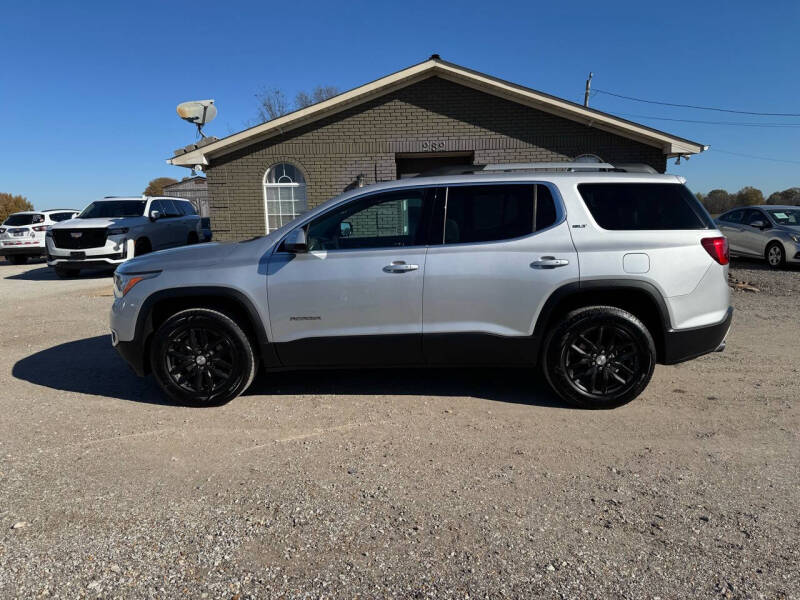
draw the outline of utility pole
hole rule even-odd
[[[593,77],[593,73],[591,71],[588,78],[586,81],[585,93],[584,102],[584,106],[587,107],[589,106],[589,100],[591,88],[591,81]]]

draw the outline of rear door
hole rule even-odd
[[[459,363],[526,363],[533,361],[530,342],[536,315],[555,287],[578,279],[578,260],[564,216],[563,206],[555,189],[544,184],[514,183],[452,186],[446,190],[441,243],[431,246],[427,255],[423,300],[423,345],[427,362],[436,364]]]
[[[421,340],[422,322],[422,289],[432,191],[422,188],[370,194],[334,208],[305,225],[309,252],[294,254],[285,252],[281,246],[270,259],[267,280],[270,323],[277,353],[283,364],[295,366],[395,364],[417,364],[422,362]]]

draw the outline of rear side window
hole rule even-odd
[[[685,186],[679,184],[659,183],[587,183],[578,185],[578,190],[591,214],[600,227],[610,230],[679,230],[706,229],[713,226],[704,210],[700,206],[697,200]]]
[[[455,186],[448,189],[444,233],[444,244],[486,242],[518,238],[553,225],[556,220],[556,208],[550,189],[543,185],[520,184],[512,185]]]
[[[64,213],[51,213],[49,216],[52,222],[59,222],[71,219],[74,213],[70,212],[66,212]]]

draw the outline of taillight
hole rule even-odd
[[[34,226],[33,229],[34,231],[39,232],[45,231],[50,227],[48,226]]]
[[[727,239],[724,237],[701,238],[701,244],[712,258],[721,265],[727,265],[729,262],[729,251]]]

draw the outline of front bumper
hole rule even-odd
[[[79,269],[88,268],[104,268],[115,267],[134,256],[134,241],[121,238],[109,237],[105,245],[100,247],[75,250],[71,249],[57,248],[51,239],[47,239],[47,264],[52,267],[75,268]]]
[[[112,344],[117,351],[125,360],[134,372],[141,377],[146,375],[149,371],[148,367],[145,363],[145,350],[139,342],[135,341],[124,342],[117,340],[112,330]]]
[[[659,362],[663,364],[674,364],[682,362],[716,351],[724,350],[726,338],[732,323],[733,308],[729,307],[724,319],[718,323],[710,325],[687,329],[667,331],[664,336],[664,345],[662,358]]]

